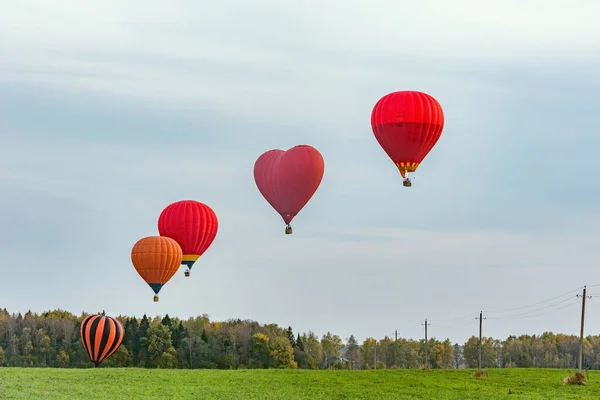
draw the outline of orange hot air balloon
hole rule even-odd
[[[131,260],[137,272],[155,292],[154,301],[158,301],[158,294],[161,289],[172,277],[177,271],[182,262],[182,250],[179,244],[174,240],[170,238],[161,236],[149,236],[143,238],[136,242],[131,251]]]

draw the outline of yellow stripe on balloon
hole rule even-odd
[[[189,254],[184,254],[182,260],[183,261],[191,261],[196,262],[199,257],[199,255]]]
[[[419,165],[419,163],[413,162],[398,162],[400,163],[396,163],[396,165],[400,172],[415,172],[417,168]]]

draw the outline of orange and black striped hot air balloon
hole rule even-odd
[[[158,294],[161,289],[173,276],[177,271],[182,262],[182,250],[179,244],[173,239],[163,236],[149,236],[141,239],[136,242],[131,251],[131,259],[134,266],[138,273],[155,292],[154,301],[158,301]]]
[[[80,334],[83,345],[87,352],[91,361],[98,367],[101,363],[109,357],[118,349],[122,342],[124,335],[124,329],[121,323],[112,317],[100,315],[90,315],[82,321],[80,329]]]

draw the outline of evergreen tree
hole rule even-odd
[[[354,335],[351,335],[347,341],[345,352],[345,356],[346,360],[350,363],[351,369],[353,369],[354,365],[358,360],[359,351],[360,347]]]
[[[150,327],[150,322],[146,314],[144,314],[141,320],[139,325],[137,338],[139,345],[139,349],[137,354],[138,366],[146,366],[148,361],[148,334]]]
[[[287,337],[292,347],[296,347],[295,339],[294,336],[293,331],[291,325],[287,330]]]
[[[162,325],[166,325],[167,327],[171,328],[172,324],[172,321],[168,314],[167,314],[162,318],[161,323]]]
[[[304,345],[301,338],[300,333],[297,334],[296,343],[296,347],[297,347],[302,351],[304,351]]]

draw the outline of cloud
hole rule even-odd
[[[236,0],[224,1],[210,6],[192,1],[180,1],[173,3],[131,1],[124,3],[112,0],[100,3],[67,2],[62,8],[49,1],[29,1],[7,5],[4,28],[13,37],[47,46],[60,43],[62,47],[128,50],[135,47],[139,51],[193,53],[192,49],[206,50],[210,55],[227,57],[231,60],[256,59],[248,55],[264,53],[266,41],[277,48],[298,45],[306,45],[317,49],[370,50],[379,54],[388,51],[467,58],[476,56],[474,50],[478,50],[477,59],[531,55],[531,45],[547,55],[559,48],[564,51],[592,50],[598,45],[594,38],[599,29],[593,17],[600,9],[594,1],[579,1],[577,6],[567,1],[544,2],[532,1],[524,4],[515,0],[491,2],[484,7],[474,0],[465,0],[449,4],[441,0],[413,3],[379,0],[367,4],[359,0],[323,3],[308,1],[301,4],[289,1],[280,2],[271,0],[257,1],[251,5]]]
[[[356,1],[329,4],[262,1],[250,6],[237,0],[207,6],[185,0],[166,7],[159,2],[136,2],[70,3],[59,8],[45,0],[8,4],[0,33],[5,39],[2,67],[5,80],[91,90],[147,102],[170,102],[182,107],[210,107],[265,121],[275,114],[288,119],[328,122],[320,110],[329,109],[329,118],[340,118],[353,112],[351,103],[343,107],[330,107],[342,98],[357,104],[371,104],[386,90],[399,86],[416,87],[440,93],[444,98],[449,75],[460,80],[461,87],[495,86],[489,81],[449,72],[470,65],[485,68],[493,63],[509,68],[532,65],[536,67],[583,66],[599,59],[589,58],[599,50],[593,38],[599,33],[592,16],[598,6],[591,2],[575,7],[557,3],[540,5],[509,2],[490,4],[483,9],[472,0],[450,5],[442,1],[406,4],[386,1],[367,3]],[[528,23],[533,15],[536,25]],[[320,90],[326,83],[328,91]]]

